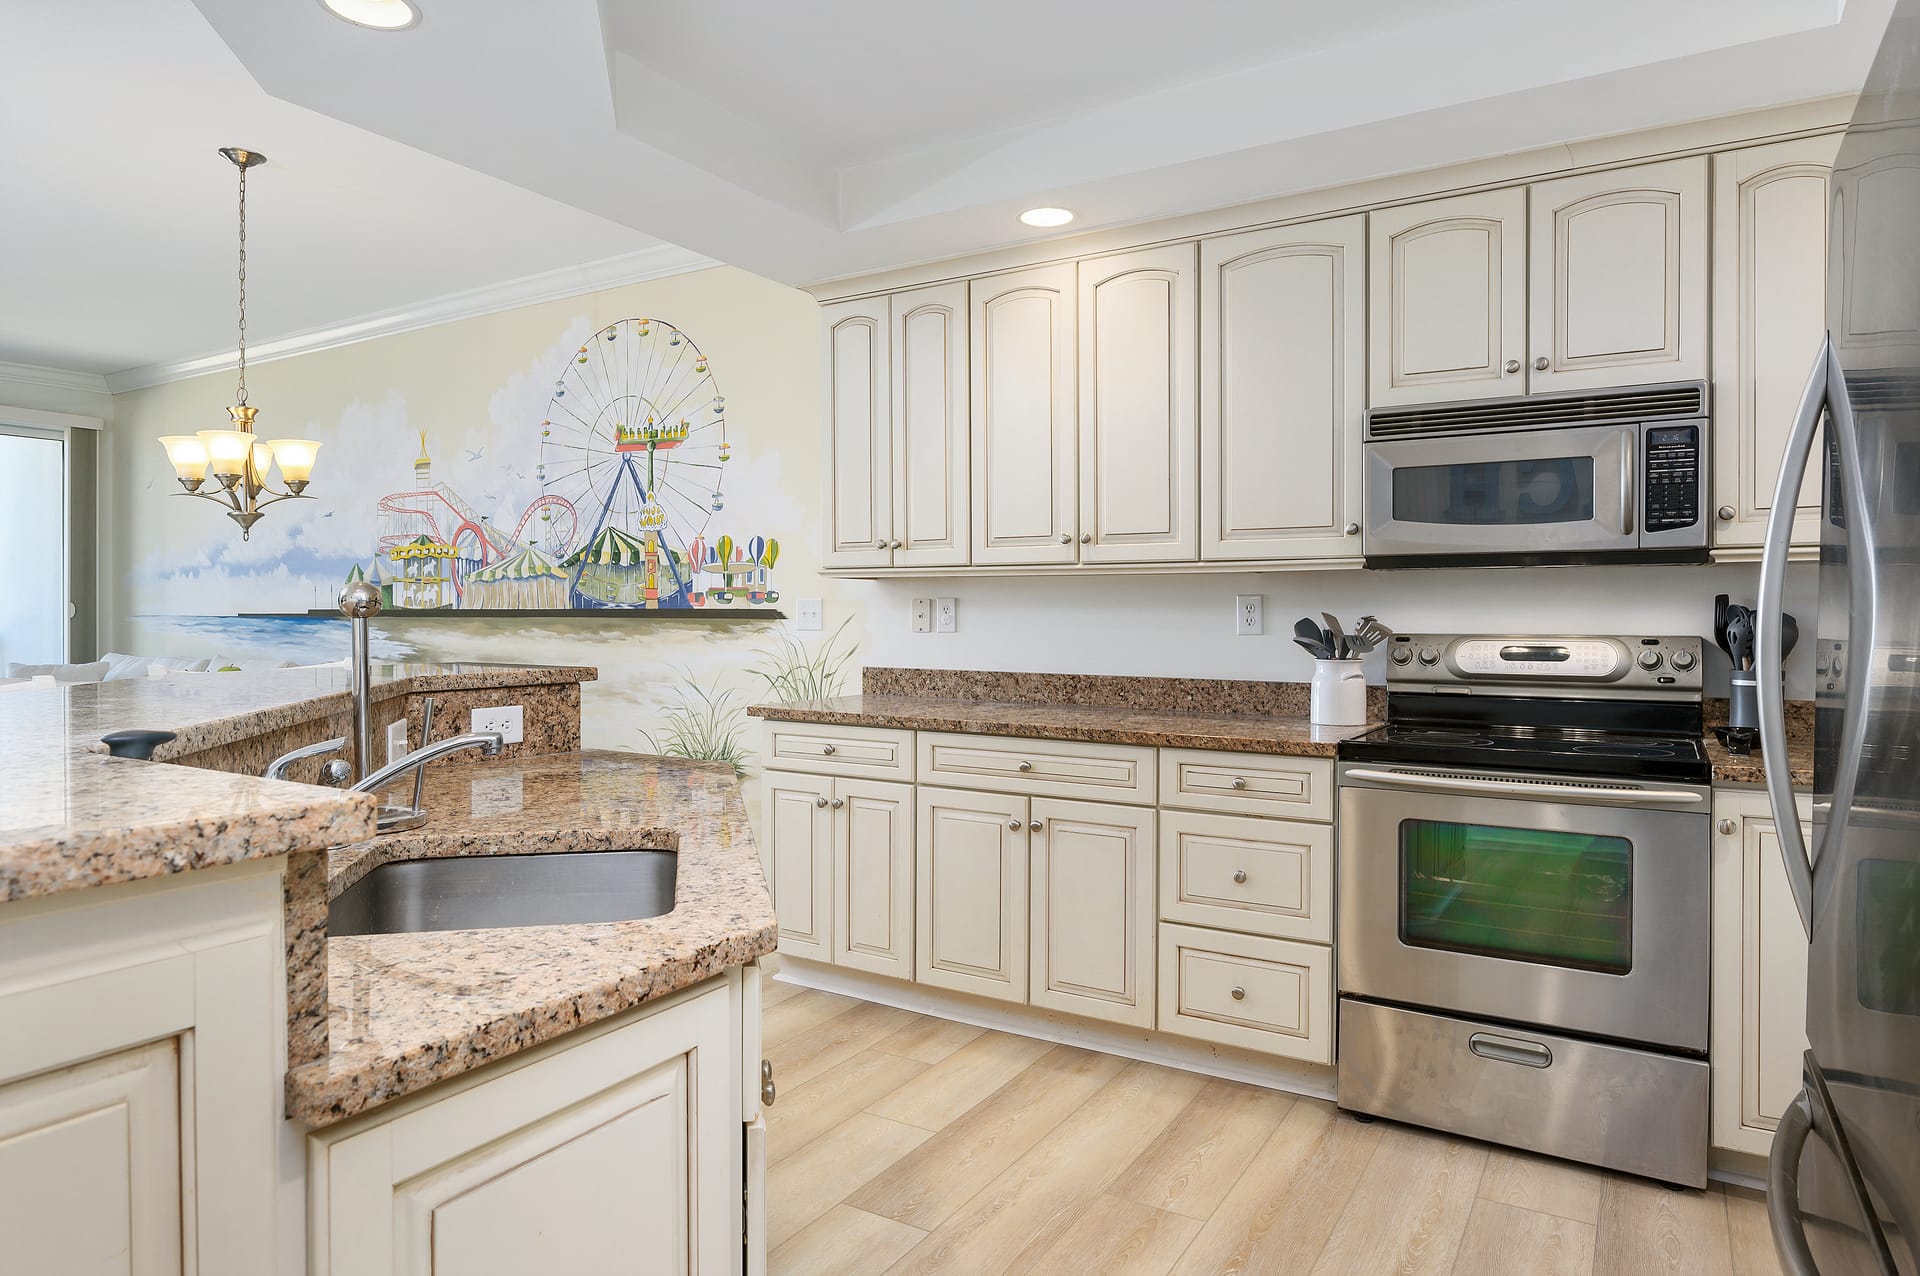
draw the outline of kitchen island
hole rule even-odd
[[[349,705],[345,669],[177,676],[0,695],[0,1013],[13,1028],[0,1043],[0,1193],[12,1254],[31,1268],[113,1253],[183,1257],[201,1272],[412,1272],[477,1256],[512,1265],[536,1236],[539,1263],[587,1270],[616,1253],[694,1272],[744,1270],[747,1212],[759,1208],[758,958],[774,947],[773,915],[735,779],[726,767],[579,749],[579,682],[593,670],[394,665],[377,671],[372,710],[378,727],[406,720],[417,743],[425,696],[439,702],[434,739],[463,731],[474,706],[523,703],[526,739],[487,761],[470,754],[428,768],[425,827],[373,839],[371,796],[255,776],[285,749],[341,734]],[[329,937],[327,902],[362,877],[398,860],[576,852],[583,849],[673,856],[671,908],[644,920]],[[106,757],[98,737],[122,727],[173,731],[152,762]]]

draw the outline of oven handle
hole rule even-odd
[[[1392,787],[1413,787],[1465,793],[1484,793],[1536,798],[1552,796],[1577,797],[1625,803],[1698,804],[1707,800],[1701,793],[1679,790],[1649,789],[1622,789],[1551,782],[1517,782],[1356,768],[1343,772],[1343,778],[1361,780]]]

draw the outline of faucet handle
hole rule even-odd
[[[264,778],[272,780],[284,780],[291,764],[301,760],[336,752],[345,747],[347,740],[343,737],[324,741],[295,749],[274,759],[264,770]],[[332,771],[330,767],[323,775],[327,777],[330,784],[335,782],[331,778]]]

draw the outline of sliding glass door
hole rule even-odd
[[[0,424],[0,674],[9,663],[64,663],[68,657],[68,528],[66,443],[63,432]]]

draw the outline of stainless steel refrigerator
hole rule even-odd
[[[1920,0],[1899,0],[1835,163],[1829,215],[1828,334],[1790,435],[1775,497],[1762,571],[1758,640],[1763,755],[1786,873],[1810,940],[1803,1091],[1780,1123],[1770,1156],[1768,1204],[1776,1246],[1788,1273],[1920,1273]],[[1793,512],[1810,464],[1823,492],[1815,687],[1814,817],[1810,839],[1802,839],[1787,774],[1780,647],[1782,591]]]

